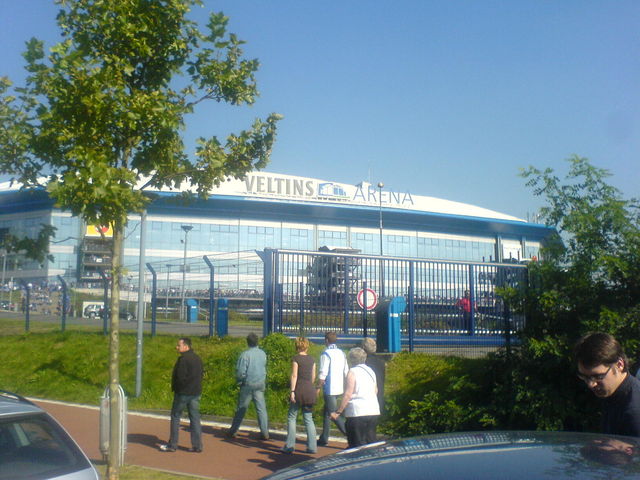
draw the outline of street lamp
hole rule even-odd
[[[384,261],[382,257],[383,255],[383,228],[382,205],[382,189],[384,186],[383,182],[378,182],[377,186],[379,191],[379,226],[380,254],[380,296],[381,298],[385,296],[384,287]]]
[[[185,318],[185,294],[186,272],[187,246],[188,237],[188,233],[193,229],[193,225],[182,225],[181,228],[185,232],[184,245],[183,267],[182,270],[182,282],[181,303],[181,307],[180,318],[182,322]]]

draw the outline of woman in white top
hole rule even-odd
[[[376,376],[372,369],[365,364],[367,356],[365,351],[360,347],[349,350],[348,360],[351,367],[347,375],[345,391],[340,405],[336,411],[331,414],[334,420],[344,412],[346,419],[346,431],[349,448],[376,442],[376,428],[380,411],[377,396]]]

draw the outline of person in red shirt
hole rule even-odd
[[[470,297],[470,291],[466,290],[463,297],[459,299],[456,303],[456,305],[462,313],[463,319],[462,328],[471,334],[471,315],[472,303]],[[474,301],[473,306],[474,312],[477,312],[477,306]]]

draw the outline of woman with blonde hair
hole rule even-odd
[[[308,354],[310,342],[302,336],[295,339],[295,346],[298,353],[293,357],[290,381],[290,392],[286,442],[281,452],[288,453],[293,453],[296,437],[296,425],[298,412],[301,408],[307,436],[307,453],[316,453],[317,449],[316,431],[313,419],[313,408],[317,399],[317,392],[314,385],[316,373],[315,359]]]

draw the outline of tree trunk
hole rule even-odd
[[[121,410],[121,399],[119,393],[119,322],[120,284],[124,235],[124,226],[119,222],[114,225],[113,232],[113,243],[112,266],[111,274],[112,278],[111,289],[110,322],[109,367],[109,392],[110,396],[109,443],[108,461],[106,475],[109,480],[117,480],[119,476],[119,453],[122,447],[121,442],[122,434],[120,430],[122,425]]]

